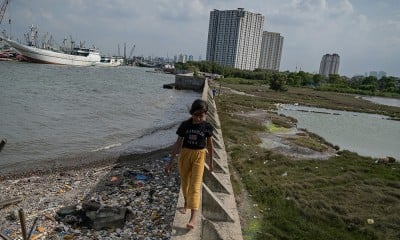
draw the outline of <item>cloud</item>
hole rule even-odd
[[[213,9],[225,10],[241,8],[265,15],[265,30],[279,32],[285,38],[284,42],[281,69],[295,70],[296,65],[309,72],[318,71],[321,58],[325,53],[339,52],[342,61],[340,73],[349,75],[353,72],[363,72],[374,66],[386,66],[392,70],[380,69],[371,69],[400,73],[393,63],[400,62],[400,11],[395,0],[385,1],[363,0],[203,0],[94,0],[38,0],[32,1],[12,0],[7,13],[13,20],[13,35],[21,39],[31,24],[38,25],[40,34],[48,32],[60,43],[64,37],[71,35],[77,41],[87,40],[88,46],[95,44],[104,54],[115,54],[119,44],[127,43],[129,49],[135,44],[135,54],[142,55],[164,56],[168,54],[172,56],[180,53],[193,54],[196,58],[200,55],[205,56],[207,40],[209,15]],[[8,28],[2,24],[1,29]]]
[[[193,21],[205,16],[206,11],[205,6],[201,0],[194,0],[188,1],[182,0],[174,1],[173,5],[170,0],[160,0],[156,1],[158,15],[165,20],[169,20],[174,22],[178,22]]]

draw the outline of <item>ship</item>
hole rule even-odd
[[[72,43],[70,48],[65,48],[55,49],[47,45],[41,48],[37,47],[35,43],[37,32],[37,28],[32,26],[31,31],[30,40],[27,45],[19,43],[15,41],[5,37],[0,37],[1,41],[2,40],[16,51],[23,56],[26,61],[37,63],[56,64],[62,65],[85,66],[92,66],[101,61],[100,53],[97,49],[93,49],[81,47],[74,47]]]
[[[104,67],[110,66],[112,67],[124,65],[124,58],[121,56],[114,56],[110,57],[106,56],[101,56],[101,58],[100,62],[96,63],[95,62],[95,66],[106,66]]]
[[[159,64],[151,62],[147,62],[138,60],[136,62],[137,66],[143,67],[154,68],[158,66]]]

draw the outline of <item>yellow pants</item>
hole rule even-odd
[[[183,194],[186,204],[186,208],[194,210],[198,210],[200,203],[200,192],[202,181],[204,169],[205,160],[206,156],[206,149],[202,149],[198,150],[183,148],[180,154],[178,162],[178,166],[181,180],[181,186]]]

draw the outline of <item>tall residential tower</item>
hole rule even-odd
[[[274,70],[279,71],[280,64],[283,44],[284,37],[279,35],[281,34],[272,32],[265,31],[263,32],[261,50],[260,55],[260,59],[259,68],[263,69]]]
[[[320,67],[319,74],[324,76],[328,78],[329,74],[338,74],[340,61],[340,58],[338,54],[334,53],[335,54],[325,54],[322,58],[320,65]]]
[[[264,21],[264,16],[246,11],[242,8],[238,8],[237,10],[226,10],[222,11],[218,10],[214,10],[210,12],[209,30],[208,34],[207,51],[206,60],[235,68],[249,70],[253,70],[259,66],[259,61]]]

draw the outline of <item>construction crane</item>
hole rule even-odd
[[[132,50],[131,48],[130,54],[128,58],[129,59],[131,59],[135,48],[135,45],[133,45]]]
[[[9,2],[9,0],[4,0],[4,1],[1,6],[0,13],[0,25],[2,21],[6,10],[6,8]]]

